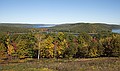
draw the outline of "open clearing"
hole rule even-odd
[[[0,71],[119,71],[120,69],[120,58],[107,57],[105,58],[87,58],[71,59],[39,59],[41,60],[33,59],[29,59],[19,60],[19,62],[15,62],[18,60],[13,60],[1,63],[0,64]]]

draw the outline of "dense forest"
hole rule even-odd
[[[76,35],[75,34],[71,34],[71,32],[58,32],[60,31],[54,32],[42,32],[44,31],[48,31],[47,28],[40,28],[35,29],[29,28],[24,28],[26,29],[21,29],[21,31],[23,30],[25,31],[29,29],[30,29],[29,32],[19,33],[13,33],[9,32],[2,34],[1,32],[0,37],[0,60],[4,60],[13,58],[16,59],[33,58],[69,58],[83,58],[100,57],[120,57],[120,34],[110,32],[102,31],[96,34],[91,34],[93,35],[88,34],[88,32],[83,32]],[[13,28],[11,29],[19,31],[18,30],[17,28]],[[11,30],[8,28],[6,28],[7,31],[7,29]],[[95,24],[94,26],[96,26]]]
[[[15,58],[34,58],[69,58],[94,57],[104,57],[102,56],[109,57],[119,57],[120,55],[120,34],[109,33],[103,33],[97,34],[93,36],[92,34],[92,36],[86,33],[80,33],[78,36],[67,33],[59,32],[57,33],[36,33],[18,34],[11,34],[9,33],[5,35],[0,35],[0,59],[5,59],[10,57]]]

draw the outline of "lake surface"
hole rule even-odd
[[[116,33],[120,33],[120,29],[112,29],[112,32]]]
[[[42,28],[51,27],[55,26],[55,24],[37,24],[32,27],[37,28]]]

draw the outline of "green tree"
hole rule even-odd
[[[34,55],[33,49],[35,46],[35,39],[33,35],[29,34],[21,34],[23,35],[19,35],[19,40],[16,46],[17,46],[17,51],[16,51],[18,55],[19,59],[20,58],[33,57]]]
[[[7,57],[7,49],[6,38],[7,38],[6,35],[0,35],[0,59],[8,58]]]
[[[63,56],[67,58],[71,58],[74,57],[77,51],[77,46],[78,48],[77,44],[78,46],[77,39],[74,35],[70,34],[67,34],[66,39],[67,43],[66,41],[67,45],[65,49],[64,55]]]
[[[88,57],[89,55],[88,56],[89,51],[89,47],[91,42],[92,37],[88,34],[86,33],[81,33],[80,35],[79,33],[78,40],[78,50],[76,54],[76,57]]]
[[[112,46],[112,56],[115,56],[120,57],[120,35],[119,34],[117,35],[113,35],[112,38],[111,42]]]
[[[104,38],[103,44],[102,44],[105,49],[104,50],[104,55],[109,57],[110,55],[111,57],[112,51],[112,46],[111,41],[112,37],[108,37]]]

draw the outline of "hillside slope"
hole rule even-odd
[[[0,23],[0,33],[5,32],[14,32],[21,33],[30,31],[31,28],[39,28],[37,29],[41,28],[44,28],[52,26],[54,26],[54,24],[30,24],[16,23]]]
[[[103,31],[112,31],[112,29],[120,29],[120,25],[112,25],[97,23],[92,23],[94,24],[88,23],[76,23],[72,24],[65,24],[57,25],[51,28],[50,29],[50,30],[57,31],[71,32],[80,33],[81,32],[94,33],[100,32]]]

